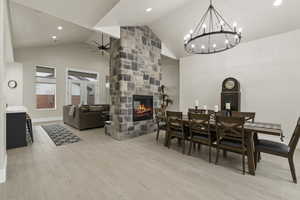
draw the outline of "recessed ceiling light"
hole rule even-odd
[[[146,12],[151,12],[152,10],[152,8],[148,8],[147,7]]]
[[[62,26],[58,26],[57,28],[58,30],[62,30],[64,28]]]
[[[275,0],[273,4],[273,6],[277,7],[281,5],[282,4],[282,0]]]
[[[57,36],[52,36],[52,39],[55,40],[57,39]]]

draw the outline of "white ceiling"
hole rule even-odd
[[[243,29],[243,41],[249,41],[289,31],[300,28],[300,11],[299,13],[300,4],[300,0],[283,0],[283,4],[279,7],[274,7],[273,4],[274,0],[253,0],[249,1],[233,0],[214,0],[214,5],[222,14],[229,23],[233,23],[235,20]],[[150,26],[153,30],[170,49],[172,49],[177,57],[181,57],[185,55],[183,47],[183,37],[197,24],[207,8],[209,4],[209,0],[193,0],[184,6],[176,10],[164,17],[151,24]]]
[[[91,28],[113,8],[120,0],[10,0],[18,3],[23,5],[43,12],[48,14],[82,26],[87,28]]]
[[[98,28],[104,26],[124,26],[145,25],[150,23],[164,16],[177,8],[179,8],[188,2],[193,0],[121,0],[108,14],[99,21],[95,28]],[[152,8],[152,11],[148,13],[148,12],[144,11],[148,8]]]
[[[86,41],[90,36],[90,32],[85,28],[102,30],[107,29],[111,29],[115,30],[115,27],[133,25],[149,25],[153,30],[161,39],[167,48],[173,52],[178,57],[185,56],[183,45],[183,38],[198,22],[209,4],[209,0],[105,0],[50,0],[46,1],[38,0],[11,0],[39,11],[31,11],[23,7],[16,5],[12,8],[13,29],[14,37],[17,46],[28,46],[42,45],[52,39],[48,36],[55,31],[61,42],[83,41],[84,36]],[[214,5],[222,14],[229,23],[236,21],[243,29],[243,42],[257,39],[293,30],[300,28],[300,0],[283,0],[282,6],[276,8],[272,6],[274,0],[253,0],[249,1],[233,0],[214,0]],[[66,26],[62,32],[57,32],[56,26],[59,24]],[[144,12],[147,7],[154,8],[150,13]]]
[[[93,34],[93,31],[55,17],[46,14],[23,6],[15,3],[10,4],[11,9],[12,27],[14,48],[44,46],[59,44],[64,43],[83,42]],[[51,37],[54,35],[57,36],[57,42],[54,42]],[[57,30],[57,26],[64,26],[62,31]]]

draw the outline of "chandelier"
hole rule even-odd
[[[215,8],[212,4],[212,0],[210,0],[210,4],[204,15],[202,17],[200,21],[197,25],[195,29],[190,31],[191,32],[184,37],[184,47],[187,53],[192,54],[211,54],[221,52],[232,48],[236,46],[240,43],[242,36],[242,30],[240,27],[237,31],[237,24],[235,21],[232,26],[222,17],[219,11],[215,9]]]

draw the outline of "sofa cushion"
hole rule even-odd
[[[80,110],[83,112],[89,112],[90,109],[88,105],[82,105],[81,107],[80,105]]]
[[[103,106],[89,106],[89,111],[93,112],[97,112],[102,111],[104,110]]]

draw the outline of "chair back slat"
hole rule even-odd
[[[297,146],[299,140],[300,134],[300,118],[299,116],[297,123],[297,124],[291,139],[289,143],[290,150],[293,154]]]
[[[224,116],[216,115],[216,125],[218,137],[226,139],[234,140],[244,142],[245,137],[244,128],[245,118],[243,117],[228,117]]]
[[[209,114],[193,113],[189,113],[189,122],[190,132],[198,133],[202,132],[201,133],[209,132],[210,128],[210,116]]]
[[[167,124],[168,130],[183,130],[182,112],[179,112],[167,111]]]

